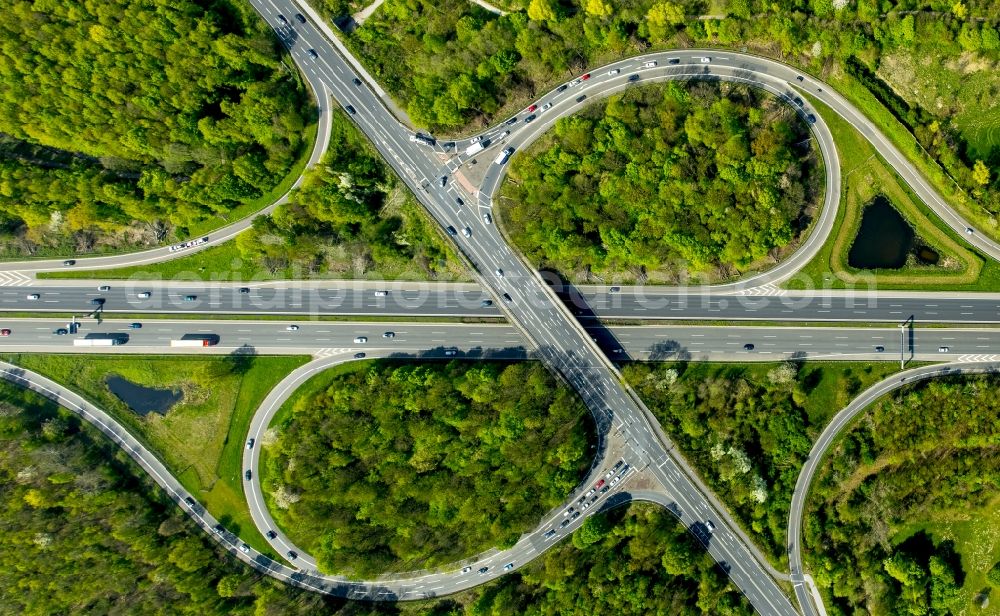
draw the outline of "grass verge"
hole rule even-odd
[[[855,128],[820,102],[810,97],[813,104],[827,122],[835,139],[841,164],[843,189],[833,234],[817,255],[783,286],[790,289],[851,288],[933,290],[994,291],[1000,289],[1000,265],[982,257],[972,249],[921,202]],[[848,266],[847,256],[859,228],[864,206],[878,195],[884,195],[907,221],[921,240],[940,254],[940,265],[928,266],[908,264],[899,270],[862,270]]]
[[[241,475],[244,440],[252,416],[267,393],[287,374],[307,361],[307,357],[250,356],[172,357],[148,356],[89,356],[85,362],[74,355],[4,354],[5,360],[44,375],[73,389],[110,413],[156,454],[189,491],[222,523],[259,551],[274,556],[265,539],[257,532],[246,506]],[[140,386],[180,390],[185,397],[165,414],[150,413],[143,417],[133,411],[106,387],[105,377],[115,374]]]

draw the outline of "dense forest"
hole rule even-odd
[[[389,570],[410,570],[461,559],[494,546],[509,546],[539,523],[541,515],[561,502],[572,491],[589,465],[588,416],[582,403],[570,389],[557,386],[549,372],[539,363],[500,364],[455,362],[423,365],[378,362],[347,372],[315,377],[324,381],[314,394],[300,396],[264,449],[262,481],[275,519],[295,541],[315,557],[323,571],[366,578]]]
[[[791,108],[761,91],[741,85],[673,82],[636,89],[610,98],[578,115],[560,119],[552,132],[523,155],[515,158],[500,204],[500,218],[514,243],[533,261],[575,281],[589,279],[687,282],[689,273],[697,279],[712,280],[730,277],[770,256],[774,259],[802,230],[808,221],[807,208],[818,198],[812,177],[817,166],[808,144],[808,129]]]
[[[692,537],[663,510],[650,506],[635,506],[592,519],[574,536],[519,572],[482,587],[455,596],[427,602],[396,604],[371,604],[337,601],[283,585],[224,555],[128,458],[96,431],[37,396],[0,383],[0,503],[5,513],[4,533],[0,533],[0,576],[5,611],[24,614],[89,613],[159,613],[207,615],[296,614],[359,616],[371,615],[480,616],[518,614],[601,614],[742,615],[752,611]]]
[[[233,209],[270,191],[281,181],[304,150],[309,103],[305,88],[272,32],[248,3],[226,0],[204,3],[187,0],[127,0],[115,3],[1,1],[0,8],[0,78],[3,84],[0,102],[0,249],[24,255],[51,247],[87,251],[114,246],[155,244],[172,237],[185,237],[188,226],[214,218],[221,224]]]
[[[415,123],[437,129],[480,126],[503,119],[546,89],[600,63],[652,49],[716,46],[744,49],[794,64],[841,85],[861,84],[876,95],[972,198],[992,214],[1000,214],[1000,140],[993,129],[1000,120],[994,101],[1000,86],[1000,39],[998,35],[999,5],[989,0],[809,0],[732,0],[711,3],[699,0],[509,0],[496,3],[515,12],[500,17],[467,0],[389,0],[347,40],[388,90],[403,102]]]
[[[804,525],[806,563],[826,596],[830,614],[968,614],[970,595],[981,588],[962,589],[966,579],[975,574],[1000,588],[1000,577],[988,571],[998,557],[994,526],[969,539],[970,553],[956,554],[955,537],[940,537],[931,532],[906,532],[913,524],[973,516],[989,516],[994,509],[1000,478],[1000,457],[996,456],[1000,433],[996,419],[1000,412],[1000,398],[996,394],[1000,378],[993,376],[927,382],[880,399],[862,414],[834,446],[814,481]],[[989,561],[980,571],[966,569],[983,553]]]
[[[758,366],[689,364],[637,364],[626,365],[624,375],[670,436],[757,543],[778,564],[786,559],[786,529],[791,496],[798,473],[825,421],[869,383],[881,377],[869,367],[785,363]]]
[[[210,614],[297,614],[334,613],[337,605],[317,595],[301,592],[259,575],[222,552],[121,450],[92,428],[43,399],[4,382],[0,384],[0,507],[3,511],[3,531],[0,535],[0,612],[24,614]]]
[[[378,273],[387,278],[434,278],[460,276],[462,270],[429,217],[379,156],[372,145],[343,112],[333,112],[329,149],[320,164],[307,171],[302,185],[294,191],[288,202],[278,206],[272,215],[257,217],[250,231],[237,236],[236,244],[243,258],[272,274],[283,271],[295,277],[306,277],[324,274],[352,278]]]

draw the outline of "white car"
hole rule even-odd
[[[140,299],[149,299],[151,296],[151,292],[145,291],[147,292],[141,292],[136,295]]]
[[[941,346],[940,348],[939,346],[938,352],[942,353],[946,353],[949,352],[950,348],[947,346]]]
[[[245,554],[249,554],[250,550],[249,546],[245,543],[241,543],[239,550]]]
[[[616,75],[620,73],[620,69],[616,69],[618,68],[609,70],[607,74],[610,76]]]
[[[384,290],[377,290],[379,291],[375,291],[375,297],[384,297],[388,296],[389,292]]]
[[[107,285],[103,285],[98,287],[98,290],[102,292],[110,291],[111,289],[111,287]]]
[[[701,63],[710,63],[711,61],[711,57],[702,57],[700,60]]]
[[[296,325],[290,325],[285,328],[287,332],[288,331],[298,331],[300,326]]]
[[[974,229],[970,227],[968,227],[965,229],[965,233],[971,235],[974,233]]]
[[[28,300],[38,300],[40,299],[40,295],[36,293],[37,294],[30,294],[26,296],[27,301]]]
[[[481,141],[482,140],[482,136],[476,136],[471,139],[471,143],[477,143]]]
[[[472,228],[466,227],[462,230],[463,235],[467,238],[470,238],[472,234],[471,229]]]
[[[541,111],[544,111],[549,109],[552,107],[552,103],[551,102],[547,102],[541,107]]]
[[[644,69],[645,68],[653,68],[657,66],[657,62],[655,61],[648,61],[643,64]]]
[[[504,274],[503,270],[499,268],[495,270],[495,275],[499,278],[504,278]],[[34,298],[37,299],[37,298],[38,297]]]
[[[491,224],[492,222],[492,218],[490,214],[485,212],[482,216],[482,220],[483,220],[485,224]]]
[[[354,338],[354,343],[357,344],[362,344],[367,343],[367,337],[361,336]]]

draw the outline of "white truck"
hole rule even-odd
[[[466,148],[465,153],[468,156],[474,155],[482,151],[483,151],[484,147],[481,140],[470,145],[470,146]]]
[[[174,339],[170,341],[170,347],[206,347],[215,345],[216,343],[215,338],[207,337],[186,335],[180,339]]]
[[[499,154],[495,160],[495,164],[501,165],[505,164],[513,153],[514,149],[509,147],[505,149]]]
[[[95,335],[91,334],[86,337],[74,339],[73,344],[78,347],[100,347],[120,345],[125,343],[127,339],[123,337],[102,335]]]

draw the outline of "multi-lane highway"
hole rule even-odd
[[[768,614],[795,614],[759,552],[675,450],[643,403],[623,384],[615,362],[626,357],[777,358],[789,355],[877,358],[900,354],[899,330],[699,328],[587,331],[577,317],[636,318],[901,321],[906,319],[995,323],[997,299],[899,294],[861,306],[833,293],[828,301],[811,295],[771,297],[775,287],[814,255],[830,233],[839,196],[839,171],[833,140],[821,117],[795,96],[806,90],[853,124],[947,224],[985,254],[1000,258],[1000,247],[957,216],[867,119],[829,88],[778,62],[730,52],[687,50],[630,58],[593,71],[562,92],[548,92],[537,101],[553,105],[529,124],[523,114],[486,132],[489,147],[476,165],[458,155],[470,142],[430,145],[413,140],[384,103],[385,95],[313,14],[291,0],[252,0],[252,4],[276,30],[320,100],[322,136],[329,95],[349,109],[350,115],[438,224],[468,230],[454,238],[458,250],[474,267],[480,289],[465,290],[465,296],[440,288],[435,296],[417,290],[307,286],[289,290],[266,285],[215,287],[134,283],[143,289],[113,282],[106,291],[61,283],[30,285],[32,272],[65,267],[113,267],[159,261],[198,249],[171,251],[165,248],[132,255],[83,259],[64,267],[60,259],[3,264],[7,279],[30,284],[0,295],[0,307],[9,311],[114,312],[268,313],[415,314],[506,317],[513,327],[468,326],[449,350],[449,324],[398,324],[394,337],[382,338],[386,325],[301,323],[298,330],[272,322],[205,323],[160,321],[133,330],[119,323],[85,324],[85,333],[104,331],[128,335],[128,344],[112,349],[162,349],[168,340],[182,333],[214,333],[221,337],[214,351],[261,348],[341,356],[367,349],[376,354],[460,351],[499,346],[540,358],[577,390],[601,426],[602,447],[622,443],[624,460],[637,472],[651,477],[663,495],[678,507],[678,517],[700,539],[758,611]],[[567,305],[507,244],[487,216],[507,163],[493,156],[501,146],[520,152],[556,120],[592,100],[642,83],[671,79],[719,79],[754,85],[784,98],[811,124],[815,143],[824,158],[827,188],[821,215],[798,251],[771,270],[695,295],[632,289],[626,293],[598,292],[585,306]],[[933,358],[986,354],[996,345],[989,330],[902,330],[902,357]],[[432,576],[398,582],[383,596],[364,588],[371,598],[413,598],[470,586],[485,580],[436,571]],[[10,323],[11,335],[0,338],[0,345],[15,350],[49,350],[68,347],[72,335],[56,336],[44,330],[58,324]],[[516,569],[546,548],[524,538],[509,569]],[[245,221],[210,235],[206,246],[231,236],[249,223]],[[606,470],[600,463],[569,501],[574,500]],[[321,137],[313,154],[313,161],[326,145]],[[291,20],[302,9],[311,19]]]
[[[291,282],[271,283],[155,283],[140,281],[39,281],[28,287],[0,287],[0,312],[88,314],[97,307],[90,302],[103,298],[102,311],[108,314],[287,315],[302,318],[325,315],[435,317],[504,317],[492,295],[476,284],[451,283],[324,281],[305,285]],[[911,318],[920,323],[1000,323],[1000,294],[953,293],[932,295],[894,291],[880,293],[829,291],[824,293],[790,292],[779,295],[721,294],[704,286],[689,290],[645,286],[598,287],[587,286],[560,294],[570,311],[582,318],[660,320],[746,320],[788,322],[901,322]]]
[[[518,358],[533,354],[520,332],[509,325],[395,322],[330,322],[181,320],[160,319],[144,321],[137,330],[126,320],[81,320],[77,334],[56,335],[55,331],[68,325],[65,319],[14,319],[7,322],[11,335],[0,337],[0,352],[224,353],[309,354],[320,356],[347,353],[365,353],[372,357],[381,356],[441,358]],[[899,328],[724,326],[641,326],[587,327],[587,332],[602,350],[616,361],[642,360],[727,361],[779,361],[789,359],[856,361],[967,361],[1000,358],[1000,328],[905,328],[901,337]],[[187,334],[218,337],[218,344],[197,349],[171,348],[169,343]],[[127,337],[125,343],[111,348],[75,347],[73,340],[102,335]]]

